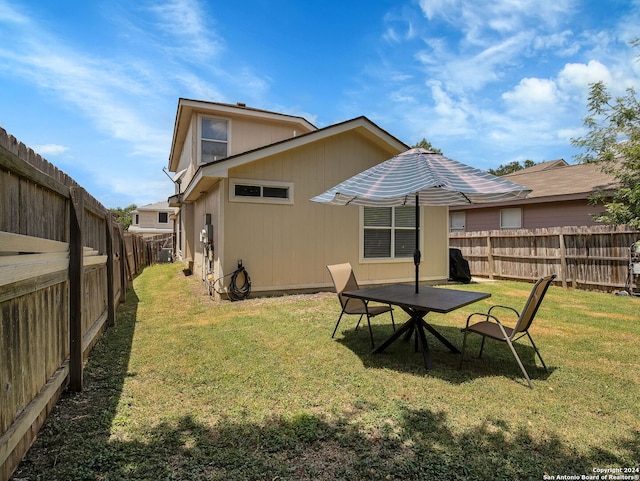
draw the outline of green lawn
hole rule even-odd
[[[116,327],[108,330],[91,355],[85,371],[86,389],[78,395],[65,394],[46,423],[39,438],[14,475],[14,480],[210,480],[330,480],[387,479],[543,480],[545,475],[594,475],[594,468],[640,468],[639,396],[640,392],[640,299],[551,287],[531,331],[551,372],[546,374],[523,339],[517,346],[536,389],[530,391],[506,345],[488,341],[482,360],[476,358],[480,338],[470,336],[469,354],[462,370],[457,370],[458,357],[430,339],[435,369],[428,373],[410,344],[396,343],[380,355],[371,355],[367,330],[354,331],[356,317],[345,318],[334,340],[330,336],[340,311],[336,296],[330,293],[217,303],[206,296],[205,287],[175,264],[149,267],[136,279],[125,304],[119,308]],[[501,282],[466,285],[459,288],[491,292],[492,298],[446,315],[430,315],[431,322],[455,344],[462,345],[461,329],[469,313],[496,303],[522,307],[532,284]],[[374,319],[374,335],[379,342],[392,332],[388,316]],[[405,316],[396,309],[396,319],[401,322]]]

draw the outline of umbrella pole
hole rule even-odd
[[[415,293],[418,294],[419,292],[419,266],[421,259],[421,254],[419,248],[419,241],[420,219],[420,215],[419,196],[417,192],[415,200],[416,204],[415,209],[416,213],[415,226],[415,249],[414,254],[415,276]]]

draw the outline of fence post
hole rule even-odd
[[[70,207],[69,286],[70,305],[69,328],[70,351],[69,358],[69,386],[72,391],[78,392],[82,390],[83,384],[83,344],[82,319],[84,294],[83,263],[83,231],[84,209],[84,190],[80,187],[70,187]]]
[[[126,292],[128,287],[127,266],[128,262],[127,255],[127,250],[123,232],[120,226],[118,224],[117,229],[120,257],[120,272],[119,272],[121,284],[120,297],[120,303],[126,303]]]
[[[115,324],[115,310],[114,287],[114,265],[113,232],[113,218],[111,211],[107,210],[105,217],[106,239],[107,263],[106,262],[107,284],[107,319],[106,323],[107,327],[113,327]]]
[[[563,232],[561,231],[559,234],[559,245],[560,253],[561,271],[561,275],[562,287],[565,288],[567,287],[567,277],[568,273],[567,266],[566,254],[565,245],[565,241]]]
[[[492,252],[492,245],[490,232],[487,232],[487,255],[488,261],[489,279],[493,279],[494,277],[494,262]]]

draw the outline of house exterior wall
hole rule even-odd
[[[194,263],[193,271],[197,274],[198,278],[205,279],[208,274],[212,274],[214,278],[218,278],[221,271],[219,265],[220,257],[220,253],[222,249],[221,218],[220,202],[221,182],[219,182],[212,190],[202,196],[201,200],[193,204],[194,229],[191,231],[194,237],[193,243],[194,247],[193,259]],[[211,214],[211,222],[214,227],[213,246],[213,261],[210,263],[206,254],[204,245],[199,238],[199,233],[204,229],[207,214]]]
[[[589,205],[586,200],[577,200],[553,203],[548,203],[528,205],[524,210],[524,228],[531,229],[546,227],[579,226],[584,226],[599,225],[592,219],[592,214],[600,213],[604,211],[603,206],[597,206]]]
[[[200,134],[199,124],[202,117],[228,120],[228,156],[232,156],[297,136],[309,131],[303,131],[299,124],[289,124],[285,122],[269,122],[258,119],[241,118],[227,115],[220,115],[212,112],[206,114],[200,113],[191,118],[180,159],[178,170],[187,169],[182,181],[182,185],[187,185],[195,175],[201,163],[199,157]]]
[[[376,146],[358,134],[348,133],[315,142],[300,148],[231,169],[228,180],[221,182],[222,206],[223,216],[217,220],[222,223],[224,239],[220,250],[221,270],[218,275],[235,271],[239,258],[251,276],[253,292],[330,287],[332,283],[325,265],[350,261],[361,284],[408,281],[414,277],[413,258],[381,262],[360,259],[360,208],[355,206],[332,206],[315,203],[309,199],[351,176],[389,158],[389,152]],[[448,275],[448,253],[447,208],[424,208],[421,225],[425,226],[421,278],[425,280],[446,279]],[[260,203],[234,202],[229,199],[229,184],[234,178],[293,183],[294,200],[292,205]]]
[[[151,236],[161,234],[173,233],[173,217],[176,213],[177,209],[171,208],[166,205],[163,206],[151,204],[150,205],[141,207],[139,210],[132,211],[132,224],[128,227],[128,232],[145,236]],[[159,216],[160,212],[166,214],[167,222],[159,222]]]
[[[522,229],[532,229],[548,227],[575,226],[588,226],[597,224],[592,218],[592,214],[603,212],[603,207],[590,205],[586,199],[551,202],[533,203],[516,205],[483,207],[465,209],[457,208],[451,208],[451,212],[465,212],[465,231],[469,232],[500,229],[500,210],[504,208],[522,208]]]

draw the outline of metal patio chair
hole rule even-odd
[[[555,274],[539,279],[535,284],[521,313],[511,307],[500,305],[495,305],[490,308],[487,313],[473,313],[467,318],[466,327],[461,330],[464,334],[462,350],[459,366],[463,363],[468,333],[475,333],[481,335],[482,339],[479,356],[482,356],[485,341],[486,337],[506,343],[514,356],[531,389],[533,389],[533,384],[514,347],[513,343],[522,337],[527,336],[546,372],[548,370],[529,332],[530,327],[548,288],[556,277]],[[495,309],[505,309],[513,312],[518,318],[514,328],[506,326],[493,314]],[[486,320],[469,325],[470,320],[475,316],[482,316]]]
[[[343,292],[348,291],[358,290],[359,288],[352,266],[348,263],[329,265],[327,267],[331,276],[337,295],[342,307],[342,310],[332,334],[332,338],[334,337],[340,322],[344,314],[351,315],[360,315],[356,328],[357,330],[364,315],[366,315],[371,341],[372,348],[375,348],[374,343],[370,320],[373,317],[388,312],[390,313],[393,328],[395,332],[395,326],[393,314],[393,308],[389,305],[375,305],[369,306],[369,303],[360,299],[350,298],[342,295]]]

